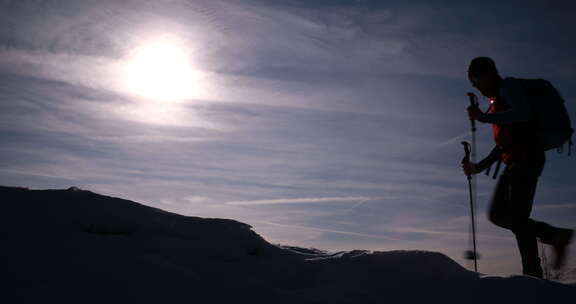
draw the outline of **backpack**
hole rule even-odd
[[[542,79],[520,79],[510,78],[517,81],[521,81],[521,85],[526,91],[532,111],[534,117],[538,124],[538,136],[541,142],[544,151],[550,150],[555,148],[561,151],[567,142],[569,146],[569,155],[572,143],[571,137],[574,131],[572,127],[568,112],[565,106],[565,102],[557,90],[549,81]]]

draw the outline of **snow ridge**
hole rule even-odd
[[[251,229],[250,225],[233,220],[192,217],[175,214],[127,200],[101,195],[74,187],[64,190],[35,190],[0,186],[0,228],[2,248],[0,252],[0,282],[6,291],[2,297],[15,299],[6,303],[35,303],[51,300],[67,303],[157,303],[162,302],[237,303],[380,303],[392,301],[411,303],[426,301],[449,303],[470,303],[523,301],[527,303],[564,300],[576,297],[576,287],[522,276],[506,278],[477,276],[441,253],[421,251],[401,251],[377,252],[362,250],[332,253],[320,250],[270,244]]]

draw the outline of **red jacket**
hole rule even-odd
[[[502,148],[502,153],[501,158],[504,163],[509,164],[520,162],[529,162],[542,159],[543,153],[536,136],[538,128],[534,121],[526,121],[517,123],[503,124],[492,124],[494,139],[497,145]],[[508,110],[509,106],[503,101],[498,98],[491,100],[491,104],[488,113],[496,113]]]

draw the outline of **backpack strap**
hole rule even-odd
[[[492,176],[492,179],[496,179],[498,176],[499,171],[501,166],[502,161],[503,160],[499,159],[496,164],[496,168]],[[486,176],[490,176],[490,173],[492,166],[491,164],[486,170],[485,172]]]
[[[568,146],[568,156],[571,156],[572,146],[573,146],[573,142],[572,138],[573,138],[574,131],[572,128],[571,131],[570,136],[567,142]],[[556,149],[556,150],[558,154],[562,154],[564,150],[564,144],[563,144]]]
[[[494,148],[497,149],[498,149],[498,153],[497,158],[498,156],[497,163],[497,164],[494,172],[492,178],[495,179],[499,176],[498,175],[501,165],[502,161],[501,154],[503,149],[499,146],[498,146]],[[495,162],[495,160],[493,160],[491,164],[486,168],[485,172],[486,176],[490,176],[490,172],[492,168],[493,162]],[[493,155],[495,150],[493,150],[488,157],[489,158]]]
[[[572,139],[574,135],[574,129],[571,129],[570,137],[568,141],[568,156],[571,156],[571,152],[573,143]]]
[[[572,138],[572,134],[568,142],[568,156],[571,156],[572,147],[573,143]]]
[[[499,171],[501,166],[502,160],[503,159],[499,159],[497,163],[496,168],[492,177],[494,179],[496,179],[498,176]]]

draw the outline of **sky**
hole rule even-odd
[[[366,249],[377,250],[411,249],[440,251],[466,266],[461,254],[469,247],[469,207],[467,182],[461,171],[462,140],[471,140],[466,93],[474,91],[466,78],[467,63],[476,56],[492,56],[503,76],[549,79],[560,91],[573,120],[576,116],[576,66],[572,1],[421,1],[296,1],[220,0],[34,1],[0,1],[0,184],[38,189],[77,187],[124,198],[185,215],[235,219],[252,225],[254,230],[272,243],[336,250]],[[548,151],[546,168],[541,178],[532,217],[560,226],[576,229],[575,158]],[[512,234],[489,223],[484,215],[495,182],[482,174],[477,180],[478,238],[480,271],[496,274],[520,273],[520,263]],[[491,126],[481,125],[477,135],[478,158],[492,150]]]

